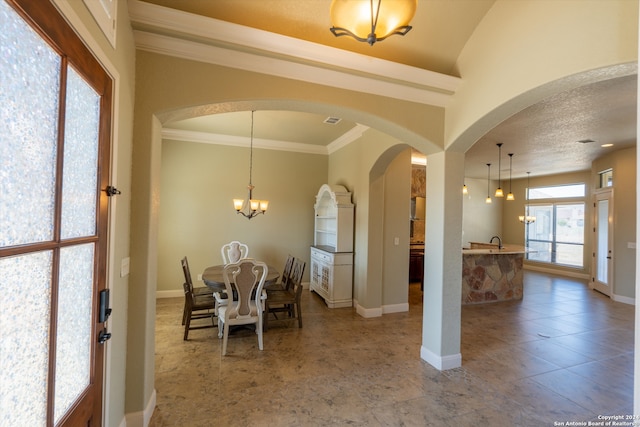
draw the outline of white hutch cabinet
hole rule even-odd
[[[353,265],[353,234],[354,206],[351,200],[351,194],[343,186],[326,184],[321,187],[316,196],[315,211],[314,244],[311,248],[311,254],[310,289],[324,298],[328,308],[349,307],[353,305],[352,283]]]

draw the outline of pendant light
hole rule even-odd
[[[495,145],[497,145],[499,150],[499,165],[498,170],[499,174],[498,179],[498,188],[497,188],[495,193],[495,197],[500,198],[504,197],[504,195],[503,191],[501,187],[501,149],[502,143],[499,143]]]
[[[528,225],[536,221],[536,217],[534,216],[530,216],[529,213],[529,207],[528,200],[529,202],[530,182],[530,172],[527,172],[528,177],[527,179],[526,198],[527,202],[525,215],[519,216],[519,221],[525,224],[526,225]]]
[[[485,203],[487,204],[491,204],[492,202],[492,200],[490,196],[490,169],[491,163],[487,163],[488,169],[487,188],[487,198],[485,199]]]
[[[398,35],[405,36],[412,28],[409,24],[415,14],[418,0],[333,0],[330,6],[330,17],[333,25],[329,30],[337,37],[347,35],[361,42],[366,42],[371,46],[378,41],[381,41],[392,35]]]
[[[509,158],[509,192],[506,197],[506,200],[511,201],[515,200],[514,195],[512,192],[512,158],[514,154],[515,153],[510,153],[508,154]]]
[[[249,220],[257,215],[266,213],[269,202],[268,200],[257,200],[252,198],[252,190],[255,188],[252,184],[252,171],[253,149],[253,140],[254,118],[254,112],[252,109],[251,114],[251,124],[250,147],[249,183],[248,187],[248,195],[246,199],[233,199],[234,207],[238,214],[241,214]]]

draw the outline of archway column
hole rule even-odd
[[[462,240],[462,189],[464,174],[464,153],[452,152],[441,152],[427,157],[425,259],[423,324],[421,358],[440,370],[446,370],[461,366],[460,340],[461,320]]]

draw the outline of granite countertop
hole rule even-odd
[[[505,244],[502,248],[498,248],[497,244],[493,245],[484,243],[482,248],[473,247],[473,249],[469,248],[463,248],[463,255],[488,254],[522,254],[532,252],[529,248],[519,245]],[[471,242],[472,244],[475,242]]]

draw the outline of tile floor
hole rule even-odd
[[[182,340],[182,299],[162,299],[157,302],[155,387],[157,392],[157,405],[150,425],[154,427],[183,426],[311,426],[342,425],[383,426],[553,426],[557,422],[597,420],[598,415],[631,414],[633,407],[633,374],[634,306],[614,302],[587,287],[584,281],[527,271],[525,275],[525,295],[522,301],[462,307],[462,368],[440,372],[420,359],[422,304],[419,284],[410,285],[410,311],[369,319],[362,318],[349,308],[328,309],[318,295],[303,291],[303,327],[274,323],[264,336],[264,351],[258,351],[256,333],[243,329],[230,337],[227,357],[222,357],[216,328],[191,331],[187,342]]]

